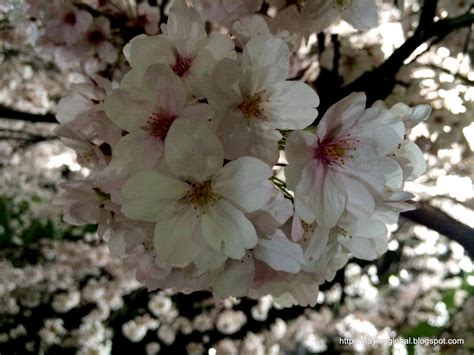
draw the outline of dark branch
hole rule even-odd
[[[40,123],[58,123],[55,117],[52,113],[42,114],[34,114],[26,112],[19,111],[0,105],[0,119],[12,119],[25,121],[29,122]]]
[[[402,213],[401,216],[435,231],[460,244],[474,260],[474,229],[456,220],[437,208],[426,204],[421,206],[416,210]]]
[[[423,6],[420,18],[419,24],[412,36],[407,39],[405,43],[395,50],[392,54],[383,64],[371,71],[365,73],[351,83],[341,88],[337,93],[320,90],[321,105],[317,108],[321,113],[318,121],[322,118],[322,114],[334,103],[353,92],[360,91],[367,93],[368,105],[372,104],[374,101],[386,98],[392,91],[396,83],[395,77],[406,61],[419,46],[430,40],[438,42],[445,38],[448,34],[457,29],[471,26],[474,22],[474,14],[471,7],[465,14],[453,18],[449,18],[434,22],[434,18],[436,11],[437,0],[426,0]]]

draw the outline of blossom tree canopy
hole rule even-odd
[[[352,258],[369,262],[382,257],[388,250],[392,232],[401,214],[419,222],[420,212],[415,211],[419,195],[414,183],[432,164],[425,150],[430,139],[418,140],[441,108],[440,102],[430,102],[408,88],[414,79],[403,71],[456,29],[473,26],[472,7],[457,6],[460,14],[437,13],[438,1],[408,1],[419,12],[418,23],[404,24],[410,36],[403,38],[402,20],[404,7],[388,1],[362,0],[317,0],[295,1],[273,0],[76,1],[56,0],[45,3],[33,0],[23,0],[20,5],[8,1],[0,6],[1,13],[8,13],[9,21],[22,20],[24,41],[36,49],[35,56],[51,63],[68,96],[58,89],[55,115],[24,114],[25,121],[58,121],[53,133],[75,153],[76,175],[60,184],[60,192],[52,204],[62,210],[64,221],[77,226],[97,225],[97,234],[125,270],[150,292],[160,290],[187,294],[208,290],[217,299],[245,297],[259,300],[270,295],[277,307],[316,306],[320,292]],[[461,224],[457,240],[472,254],[473,241],[463,238],[473,230]],[[458,104],[461,113],[472,109],[472,89],[458,87],[469,107]],[[401,39],[386,35],[395,27],[382,27],[397,21]],[[432,220],[424,224],[448,235],[452,232]],[[470,67],[470,57],[459,52],[459,68]],[[2,101],[1,116],[16,116]],[[462,79],[472,84],[472,72]],[[440,130],[450,130],[447,123]],[[70,299],[79,297],[71,291]]]

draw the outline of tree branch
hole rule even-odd
[[[321,113],[316,123],[322,118],[322,114],[333,104],[353,92],[360,91],[367,93],[367,101],[368,105],[372,104],[374,101],[386,98],[392,91],[396,83],[395,76],[413,52],[422,44],[431,39],[438,42],[447,36],[448,34],[457,29],[470,26],[474,23],[474,15],[472,7],[464,14],[453,18],[449,18],[434,22],[437,0],[425,0],[420,17],[420,21],[413,35],[407,39],[405,43],[395,50],[392,54],[383,64],[371,71],[365,73],[351,83],[343,87],[335,93],[333,92],[328,93],[323,90],[319,91],[321,105],[317,108]]]
[[[19,111],[0,105],[0,119],[12,119],[19,120],[36,123],[58,123],[56,119],[54,114],[50,113],[44,114],[34,114],[26,112]]]
[[[460,244],[466,251],[473,260],[474,258],[474,229],[454,219],[441,210],[432,206],[423,203],[418,209],[402,213],[401,216],[414,222],[425,226],[430,229],[435,231]]]

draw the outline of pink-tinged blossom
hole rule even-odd
[[[426,171],[426,163],[422,152],[418,146],[414,143],[405,138],[400,145],[391,154],[401,167],[403,171],[403,179],[407,181],[414,180]],[[404,124],[407,131],[409,131],[415,126],[427,120],[431,113],[431,106],[427,105],[419,105],[412,108],[402,103],[398,103],[390,108],[390,112],[398,116]]]
[[[309,35],[312,33],[318,33],[326,29],[335,22],[340,19],[344,20],[358,30],[362,31],[366,31],[378,25],[378,15],[375,0],[307,0],[301,12],[301,18],[304,34]]]
[[[262,7],[263,0],[193,0],[192,2],[199,10],[203,17],[210,21],[215,22],[231,29],[233,22],[244,16],[254,14]]]
[[[387,155],[394,150],[403,138],[404,126],[399,118],[380,106],[365,109],[365,94],[357,93],[350,95],[332,106],[323,117],[315,134],[307,131],[296,131],[290,134],[287,141],[286,154],[289,164],[285,171],[288,185],[295,193],[295,211],[302,220],[310,224],[315,221],[319,226],[332,227],[337,224],[344,211],[360,218],[368,218],[375,210],[375,198],[384,192],[387,184],[392,175],[398,176],[401,170],[400,166]]]
[[[112,64],[116,62],[118,58],[118,49],[110,42],[112,34],[110,27],[110,23],[108,19],[104,17],[99,17],[94,19],[92,23],[84,35],[84,37],[80,44],[78,49],[92,54],[97,56],[99,59],[108,64]]]
[[[132,39],[124,48],[124,53],[132,68],[123,78],[122,85],[135,86],[140,83],[148,66],[158,63],[168,65],[183,81],[190,98],[203,98],[202,82],[207,74],[213,69],[217,62],[224,58],[236,58],[232,40],[227,36],[215,33],[207,35],[204,21],[195,9],[187,6],[181,1],[176,1],[170,10],[167,23],[162,25],[162,34],[155,36],[140,35]]]
[[[293,81],[286,81],[289,68],[289,48],[282,40],[270,35],[262,35],[251,39],[246,45],[243,51],[240,63],[230,59],[224,59],[216,67],[208,81],[206,96],[211,107],[215,110],[218,123],[217,133],[223,143],[226,159],[235,159],[242,156],[253,156],[271,164],[275,164],[279,158],[278,143],[282,136],[277,129],[303,129],[313,122],[317,115],[316,107],[319,103],[319,98],[315,91],[305,83]]]
[[[145,285],[149,290],[153,290],[159,287],[161,282],[168,276],[172,268],[170,265],[159,260],[154,249],[153,236],[153,231],[154,227],[152,223],[142,222],[133,222],[120,216],[117,220],[111,223],[104,236],[112,253],[117,256],[123,258],[123,262],[129,269],[134,270],[137,280]]]
[[[144,74],[140,88],[120,88],[111,93],[105,103],[105,110],[109,118],[127,133],[113,148],[113,157],[111,168],[125,174],[152,168],[161,162],[163,154],[163,145],[169,131],[175,120],[188,119],[210,119],[211,112],[206,104],[197,104],[186,107],[186,90],[181,80],[168,66],[161,64],[156,64],[148,67]]]
[[[100,189],[95,181],[90,180],[84,181],[69,181],[60,185],[62,191],[54,202],[56,206],[63,207],[65,221],[71,224],[77,225],[98,224],[96,223],[107,224],[111,216],[110,211],[105,209],[105,205],[109,200],[109,196]]]
[[[274,298],[276,302],[288,307],[297,304],[303,306],[314,306],[316,303],[319,285],[311,274],[302,272],[295,274],[275,270],[262,261],[255,260],[255,277],[252,285],[249,291],[249,296],[253,298],[259,298],[266,295],[271,294]]]
[[[185,266],[197,258],[208,246],[222,256],[238,259],[243,257],[246,250],[254,247],[258,240],[255,228],[245,215],[263,207],[271,197],[272,186],[268,179],[272,174],[271,167],[254,158],[246,157],[230,162],[223,167],[224,158],[221,145],[205,120],[177,120],[170,129],[165,144],[165,159],[169,174],[150,170],[141,172],[127,181],[122,190],[124,200],[122,211],[125,216],[132,219],[155,222],[155,249],[160,258],[177,266]]]
[[[254,249],[254,257],[264,262],[275,270],[291,273],[296,273],[300,271],[303,264],[303,251],[300,245],[288,239],[286,235],[280,230],[276,230],[275,234],[265,237],[261,237]]]
[[[146,34],[149,35],[156,35],[159,31],[160,11],[158,7],[149,5],[148,2],[140,2],[137,7],[137,19],[139,24],[143,26]]]
[[[71,46],[75,44],[87,30],[92,22],[93,18],[87,11],[77,9],[75,6],[65,3],[52,14],[51,18],[46,19],[47,23],[45,32],[46,36],[54,42],[60,44],[64,43],[68,46]]]
[[[259,235],[268,236],[277,232],[277,229],[287,221],[293,213],[293,205],[289,199],[284,198],[283,194],[278,189],[273,189],[271,198],[265,206],[255,212],[249,213],[247,215],[254,225]]]

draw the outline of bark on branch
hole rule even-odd
[[[473,260],[474,258],[474,229],[473,229],[451,217],[439,209],[429,205],[421,205],[418,209],[402,213],[401,216],[419,224],[423,225],[432,230],[444,235],[450,239],[460,244],[466,251]]]
[[[36,123],[58,123],[56,119],[54,114],[50,113],[44,114],[34,114],[26,112],[19,111],[0,105],[0,119],[12,119],[19,120]]]
[[[420,21],[413,35],[407,39],[405,43],[395,50],[389,58],[378,67],[371,71],[363,74],[357,79],[345,86],[336,90],[319,90],[321,105],[317,108],[321,113],[318,120],[322,119],[322,114],[333,104],[353,92],[360,91],[365,92],[367,96],[368,105],[371,105],[374,101],[384,99],[392,92],[396,82],[396,75],[413,52],[422,44],[430,40],[438,42],[444,38],[453,31],[460,28],[472,26],[474,22],[474,14],[472,6],[466,13],[457,17],[434,21],[436,10],[437,0],[425,0],[420,17]],[[322,87],[322,84],[317,81],[315,86]]]

